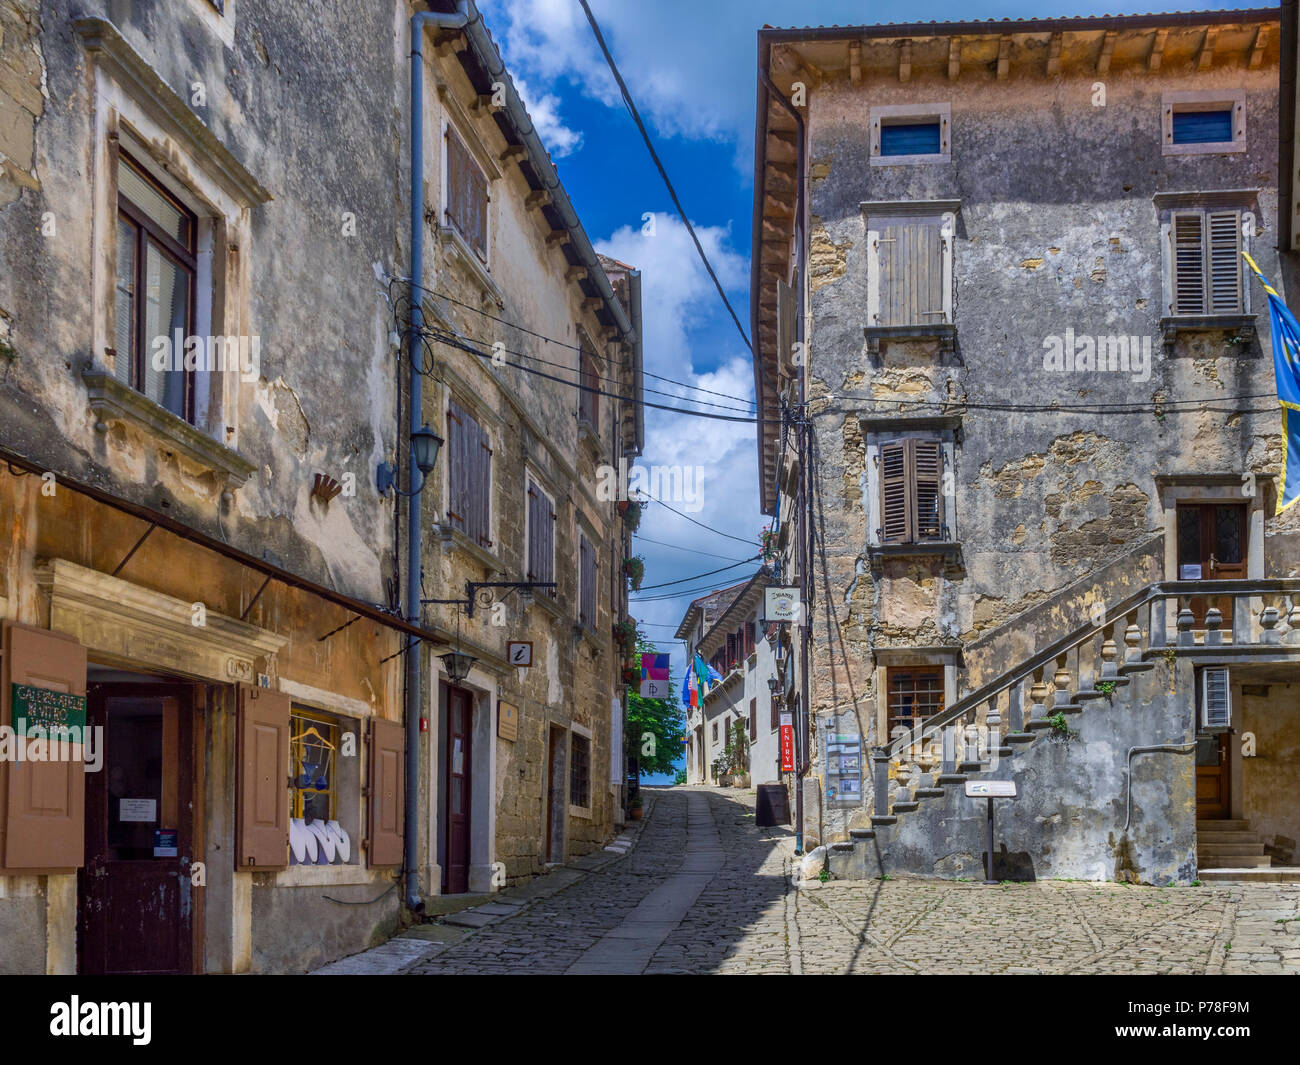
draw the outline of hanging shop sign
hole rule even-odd
[[[802,607],[799,587],[782,587],[774,586],[765,589],[765,611],[764,622],[769,623],[800,623],[802,619]]]
[[[507,658],[511,665],[520,668],[529,668],[532,664],[532,657],[533,645],[531,641],[509,641],[507,645]]]
[[[641,656],[641,684],[640,693],[643,698],[665,699],[669,697],[670,687],[670,654],[644,653]]]
[[[795,768],[794,759],[794,732],[792,724],[786,723],[784,721],[780,726],[780,748],[781,772],[793,772]]]
[[[40,729],[42,735],[50,736],[64,729],[76,729],[79,736],[86,723],[86,697],[49,689],[15,683],[11,685],[11,715],[15,736],[25,736],[33,729]]]

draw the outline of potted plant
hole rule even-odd
[[[631,500],[621,504],[624,523],[629,532],[635,533],[639,527],[644,504],[639,501]]]
[[[732,734],[726,748],[729,755],[732,786],[746,789],[749,785],[749,775],[747,766],[749,751],[749,742],[747,732],[747,723],[742,719],[736,721],[732,727]]]
[[[638,634],[635,619],[626,618],[616,623],[613,627],[613,634],[619,645],[624,648],[635,648]]]
[[[643,815],[643,801],[640,794],[636,794],[629,800],[628,807],[629,816],[631,820],[641,820]]]
[[[625,559],[624,572],[629,581],[632,592],[639,591],[643,579],[645,567],[643,556],[636,556]]]
[[[624,684],[629,686],[635,683],[638,678],[636,669],[630,665],[625,665],[622,672],[622,679]]]
[[[711,767],[718,786],[723,787],[730,786],[730,757],[725,753],[714,760]]]

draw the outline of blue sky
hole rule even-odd
[[[595,247],[642,270],[646,370],[751,401],[754,384],[750,357],[698,260],[595,43],[578,0],[480,0],[479,5]],[[872,4],[842,0],[656,0],[588,0],[681,198],[747,331],[749,327],[748,286],[757,29],[763,27],[1096,15],[1116,11],[1110,2],[965,4],[892,1]],[[703,508],[691,516],[707,525],[755,541],[752,549],[699,527],[653,503],[647,508],[640,536],[677,547],[640,542],[636,550],[646,559],[646,586],[689,577],[756,553],[758,532],[765,522],[758,507],[756,446],[753,427],[648,410],[645,466],[682,464],[703,469]],[[690,599],[708,589],[738,582],[754,570],[752,565],[681,585],[676,598],[634,601],[632,612],[662,651],[672,652],[675,688],[681,685],[684,651],[672,636]],[[655,214],[654,236],[642,234],[643,214]]]

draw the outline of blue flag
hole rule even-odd
[[[1300,324],[1288,309],[1275,289],[1268,283],[1251,257],[1243,252],[1243,256],[1267,293],[1277,393],[1282,410],[1284,448],[1277,508],[1278,515],[1300,499]]]

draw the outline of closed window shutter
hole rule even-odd
[[[372,719],[370,733],[368,836],[368,865],[372,867],[400,865],[403,859],[404,801],[404,730],[400,724],[380,719]]]
[[[487,242],[487,187],[486,180],[461,138],[449,127],[446,134],[447,147],[447,182],[448,190],[447,219],[480,256],[486,258]]]
[[[749,724],[749,737],[751,742],[757,740],[757,699],[753,697],[750,701]]]
[[[882,228],[878,252],[880,271],[880,326],[909,326],[928,325],[945,322],[943,283],[943,244],[939,219],[897,220],[888,223]]]
[[[556,513],[550,499],[543,495],[541,514],[542,545],[540,579],[545,582],[554,582],[556,578],[554,554]],[[554,598],[559,588],[553,588],[549,591]]]
[[[494,545],[490,535],[491,472],[492,452],[489,435],[486,429],[476,425],[476,442],[474,446],[475,466],[473,492],[473,507],[474,521],[470,534],[481,547],[490,548]]]
[[[1171,222],[1171,238],[1173,245],[1173,295],[1171,311],[1175,315],[1197,315],[1207,313],[1205,265],[1204,217],[1200,211],[1174,212]]]
[[[915,496],[915,512],[914,527],[916,540],[937,540],[941,538],[943,518],[942,509],[941,476],[942,456],[939,441],[909,440],[912,447],[913,480]]]
[[[554,511],[548,498],[534,482],[529,480],[528,581],[554,582],[553,547],[554,525]],[[553,598],[555,589],[546,589]]]
[[[527,493],[527,510],[528,532],[526,581],[539,581],[539,543],[540,509],[538,505],[540,493],[535,484],[529,479]]]
[[[881,538],[883,543],[899,543],[908,542],[910,538],[906,452],[904,441],[881,444],[881,502],[882,524]]]
[[[288,788],[291,699],[284,693],[241,685],[239,691],[236,867],[241,870],[265,870],[286,868],[288,862],[288,819],[290,798]]]
[[[591,628],[596,625],[598,576],[597,554],[594,547],[585,536],[580,534],[580,565],[579,570],[580,592],[580,621]]]
[[[1241,226],[1239,213],[1235,211],[1218,211],[1207,214],[1207,225],[1209,237],[1208,266],[1210,314],[1237,314],[1242,310],[1241,287]]]
[[[775,697],[770,697],[770,728],[773,732],[779,728],[779,719],[778,702]]]
[[[447,521],[480,546],[491,548],[490,527],[491,471],[492,453],[489,434],[465,408],[452,399],[448,407],[448,426],[450,465]]]
[[[463,532],[466,531],[467,488],[469,479],[467,438],[468,434],[462,408],[455,401],[451,401],[448,408],[447,425],[449,464],[448,482],[449,488],[446,518],[449,524]]]
[[[38,762],[0,762],[0,780],[6,803],[0,827],[2,869],[29,874],[39,872],[70,871],[84,864],[85,786],[84,763],[79,759]],[[12,727],[12,685],[17,684],[49,689],[73,695],[86,696],[86,650],[74,637],[4,621],[2,639],[3,655],[0,664],[0,723]],[[14,744],[29,742],[15,737]]]

